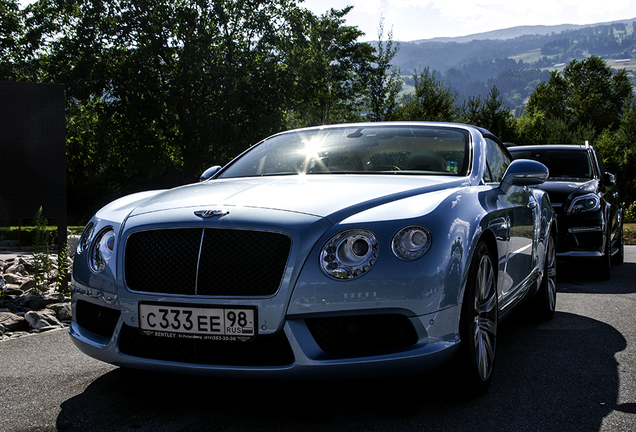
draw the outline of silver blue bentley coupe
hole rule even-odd
[[[546,193],[534,187],[547,179],[549,170],[538,161],[513,160],[501,141],[484,129],[460,124],[407,122],[347,124],[294,130],[275,135],[257,143],[224,167],[215,166],[205,172],[200,183],[122,197],[96,212],[81,236],[74,262],[72,286],[73,321],[69,333],[80,350],[97,359],[123,367],[196,374],[258,378],[332,378],[424,373],[452,360],[465,383],[477,391],[486,390],[493,376],[499,321],[527,299],[536,317],[547,320],[554,314],[556,297],[555,216]]]

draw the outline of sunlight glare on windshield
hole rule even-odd
[[[323,171],[326,167],[319,154],[323,150],[322,139],[318,136],[313,136],[307,140],[303,139],[304,148],[299,149],[300,154],[304,155],[304,161],[297,171],[298,175],[305,175],[309,171],[315,169],[316,166],[320,166]]]

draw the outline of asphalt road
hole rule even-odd
[[[65,330],[0,342],[0,431],[396,431],[636,431],[636,246],[628,246],[625,265],[612,268],[612,280],[592,281],[583,266],[560,271],[557,313],[551,322],[535,323],[527,311],[520,311],[500,325],[497,366],[493,383],[487,394],[473,400],[463,395],[460,384],[448,378],[445,370],[423,377],[390,380],[285,382],[228,380],[125,371],[86,357],[75,348]]]

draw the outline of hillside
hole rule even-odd
[[[494,85],[499,89],[507,107],[519,114],[523,111],[524,102],[540,81],[548,79],[551,70],[561,68],[573,59],[583,59],[593,54],[605,58],[612,67],[627,68],[635,85],[634,72],[636,68],[636,18],[626,20],[586,25],[524,26],[453,38],[438,38],[408,42],[400,42],[400,50],[392,62],[406,78],[406,85],[410,84],[412,75],[429,68],[458,94],[458,103],[480,95],[483,99]]]
[[[549,35],[553,33],[558,34],[570,30],[576,30],[591,27],[606,26],[621,23],[628,25],[634,22],[636,18],[625,20],[591,24],[582,25],[570,24],[565,24],[548,26],[544,25],[526,26],[518,26],[504,29],[458,37],[444,37],[411,41],[409,42],[417,44],[431,42],[450,42],[465,43],[474,40],[503,40],[512,39],[523,36],[532,35]]]

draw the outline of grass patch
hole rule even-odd
[[[35,240],[36,228],[35,226],[23,226],[20,228],[17,226],[11,226],[9,227],[0,227],[0,240],[16,240],[20,239],[21,246],[33,246]],[[48,239],[50,240],[51,246],[57,244],[57,226],[48,226],[44,228],[48,234]],[[85,227],[81,226],[70,226],[67,228],[76,233],[81,233]]]

